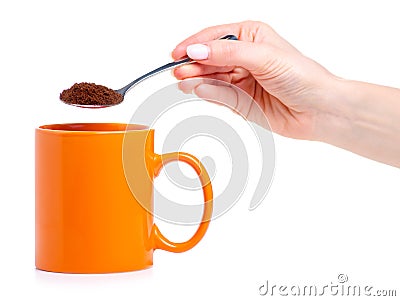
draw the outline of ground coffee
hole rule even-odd
[[[101,85],[97,85],[92,83],[81,82],[83,83],[76,83],[70,88],[63,91],[60,95],[60,99],[64,102],[69,104],[88,105],[112,105],[120,103],[123,99],[122,95],[118,93],[113,90]]]

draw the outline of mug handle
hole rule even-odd
[[[177,253],[184,252],[194,247],[203,237],[208,227],[212,215],[213,205],[213,194],[212,187],[208,173],[199,159],[190,154],[183,152],[175,152],[161,155],[155,154],[153,160],[154,164],[153,167],[155,177],[158,176],[164,165],[174,161],[179,161],[184,162],[191,166],[196,172],[200,180],[202,187],[204,199],[204,207],[202,219],[196,232],[190,239],[184,242],[176,243],[169,240],[162,234],[156,224],[153,225],[152,233],[153,237],[153,245],[154,249],[162,249],[168,251]]]

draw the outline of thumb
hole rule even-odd
[[[188,56],[199,63],[208,65],[219,66],[239,66],[251,71],[259,70],[263,66],[264,66],[272,59],[271,52],[268,45],[259,43],[240,41],[218,40],[217,40],[202,44],[193,44],[188,46],[186,51]]]

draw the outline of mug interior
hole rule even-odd
[[[45,125],[38,127],[41,129],[60,131],[79,132],[115,132],[126,131],[145,130],[149,127],[142,125],[133,124],[113,123],[71,123],[69,124],[57,124]]]

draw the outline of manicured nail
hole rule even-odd
[[[195,60],[203,60],[208,58],[209,52],[209,47],[205,45],[201,44],[192,44],[194,45],[189,45],[186,50],[189,57]]]

